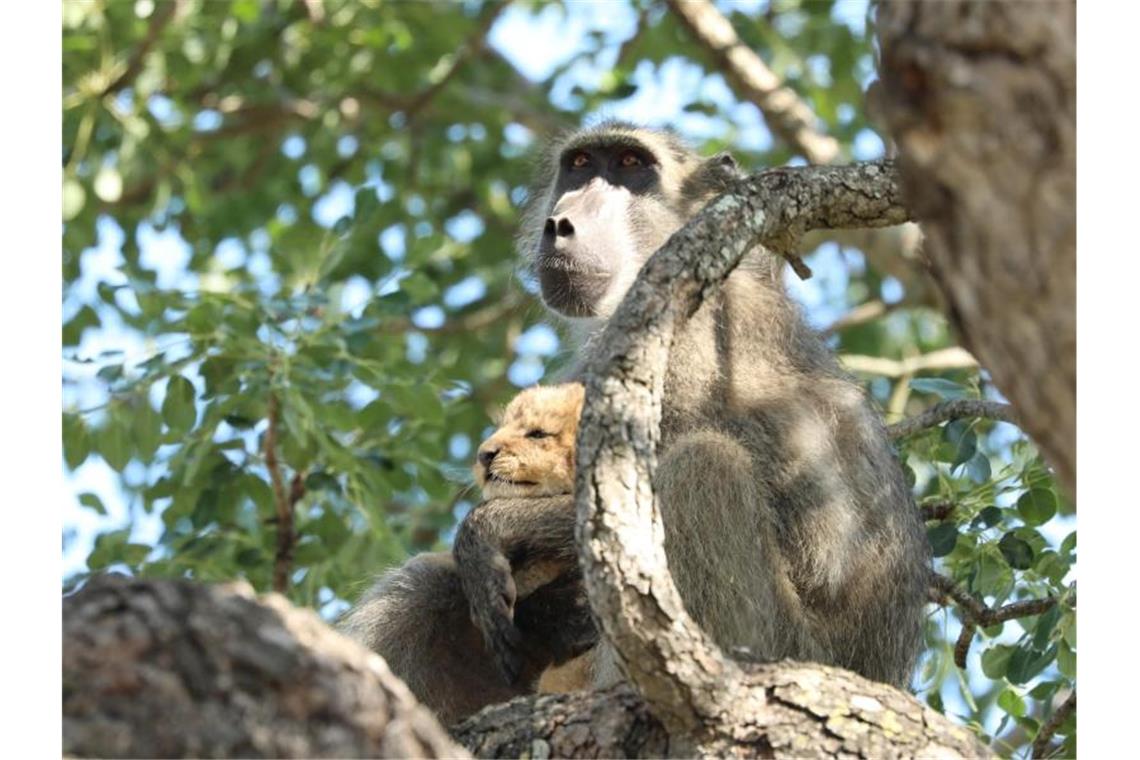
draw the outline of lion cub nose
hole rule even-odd
[[[498,449],[488,449],[478,451],[478,459],[479,463],[486,467],[489,466],[494,459],[498,452]]]

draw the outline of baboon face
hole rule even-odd
[[[533,261],[546,305],[568,317],[604,318],[612,314],[647,258],[717,190],[723,189],[723,179],[735,175],[735,164],[726,155],[704,161],[666,133],[618,124],[611,124],[581,131],[559,145],[549,158],[549,186],[541,209],[532,209],[525,224],[539,229],[523,230],[521,239]]]

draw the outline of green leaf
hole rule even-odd
[[[997,644],[989,648],[982,653],[981,662],[983,673],[992,680],[997,680],[1004,677],[1015,648],[1009,645]]]
[[[1032,567],[1034,558],[1033,551],[1029,543],[1011,533],[1007,533],[999,542],[998,546],[1001,553],[1011,567],[1020,570],[1024,570]]]
[[[91,449],[91,437],[85,421],[78,414],[64,414],[62,427],[63,433],[63,449],[65,462],[71,470],[78,468],[89,456]]]
[[[990,506],[981,510],[972,522],[974,527],[989,528],[995,526],[1001,521],[1002,515],[1002,510],[995,506]]]
[[[151,405],[148,399],[143,397],[134,409],[131,424],[131,431],[140,459],[144,462],[151,462],[161,442],[162,430],[162,420],[158,414]]]
[[[972,588],[975,592],[983,596],[1005,597],[1012,585],[1013,581],[1012,571],[1003,557],[996,557],[989,551],[984,551],[979,556],[977,562],[977,571],[973,579]]]
[[[439,292],[438,286],[425,274],[417,271],[400,281],[400,287],[412,300],[416,305],[425,303],[435,298]]]
[[[1059,648],[1055,645],[1047,650],[1042,651],[1026,646],[1018,646],[1010,657],[1006,676],[1010,683],[1017,685],[1026,683],[1031,680],[1044,670],[1056,658]]]
[[[1005,689],[997,698],[997,705],[1011,715],[1018,717],[1024,716],[1026,709],[1024,699],[1012,689]]]
[[[969,428],[970,422],[959,420],[948,424],[943,428],[942,439],[935,456],[939,461],[948,462],[955,468],[971,459],[977,451],[977,441],[975,433]]]
[[[131,440],[122,420],[110,416],[103,428],[98,433],[98,450],[100,454],[111,468],[120,472],[129,463],[132,453]]]
[[[928,539],[930,543],[933,556],[940,557],[948,555],[954,548],[958,539],[958,527],[952,522],[943,522],[927,528]]]
[[[1057,648],[1057,667],[1061,674],[1070,679],[1076,678],[1076,656],[1073,650],[1063,640]]]
[[[107,511],[102,501],[96,494],[89,492],[82,492],[78,498],[80,504],[89,508],[101,515],[106,515]]]
[[[1056,512],[1057,505],[1055,496],[1051,490],[1044,488],[1035,488],[1026,492],[1018,499],[1017,506],[1018,513],[1028,526],[1035,526],[1043,524],[1051,519]]]
[[[991,465],[988,457],[980,451],[976,451],[970,459],[965,463],[967,476],[974,482],[980,484],[988,482],[992,476]]]
[[[169,381],[162,407],[162,418],[175,434],[187,433],[193,426],[196,420],[195,391],[192,382],[180,375],[174,375]]]
[[[1044,649],[1048,644],[1051,636],[1061,616],[1061,610],[1059,605],[1055,605],[1039,616],[1034,630],[1034,634],[1032,642],[1034,647],[1038,649]]]

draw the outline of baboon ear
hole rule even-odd
[[[742,176],[741,172],[735,159],[728,152],[721,152],[703,161],[699,167],[690,178],[688,185],[689,192],[688,197],[692,198],[705,196],[709,194],[719,194],[730,189],[732,182]]]
[[[712,160],[718,163],[726,169],[732,172],[738,172],[739,168],[735,159],[729,152],[722,152],[713,156]]]

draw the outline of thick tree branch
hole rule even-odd
[[[887,427],[888,435],[893,439],[905,437],[927,428],[933,427],[948,421],[964,418],[984,418],[1017,424],[1012,407],[1005,403],[974,399],[955,399],[941,402],[913,417],[901,421]]]
[[[599,341],[603,352],[587,373],[587,399],[579,434],[577,495],[579,538],[586,586],[592,605],[635,686],[672,737],[690,737],[702,752],[741,752],[748,754],[771,750],[781,739],[772,722],[789,706],[782,703],[777,687],[756,688],[755,673],[774,677],[774,671],[746,668],[725,656],[687,614],[667,568],[660,512],[652,489],[665,369],[674,328],[696,310],[704,297],[719,286],[747,252],[759,244],[780,247],[809,229],[900,224],[909,217],[899,198],[896,172],[890,161],[847,167],[812,167],[772,170],[742,180],[734,191],[718,199],[671,237],[644,267]],[[831,679],[833,669],[810,665],[815,673],[825,671]],[[795,694],[811,693],[812,687],[801,684]],[[891,689],[898,699],[909,704],[910,698]]]
[[[709,0],[667,0],[668,6],[695,39],[713,58],[733,87],[743,98],[756,105],[773,131],[812,163],[825,164],[835,162],[840,157],[839,142],[817,128],[818,118],[811,108],[793,90],[782,83],[757,54],[741,42],[731,24]]]
[[[763,727],[741,726],[734,746],[711,756],[758,757],[800,757],[815,756],[893,758],[930,757],[981,757],[989,755],[968,730],[956,726],[903,692],[834,667],[785,662],[743,666],[742,678],[735,690],[725,692],[725,700],[762,698],[762,713],[754,717]],[[692,757],[702,751],[670,735],[631,688],[619,687],[608,691],[524,698],[488,708],[453,728],[455,738],[479,757]]]
[[[284,598],[273,594],[257,599],[248,585],[205,586],[184,581],[131,579],[124,576],[97,576],[63,602],[63,752],[70,757],[330,757],[455,758],[467,756],[378,656],[326,627],[312,611],[293,608]]]

